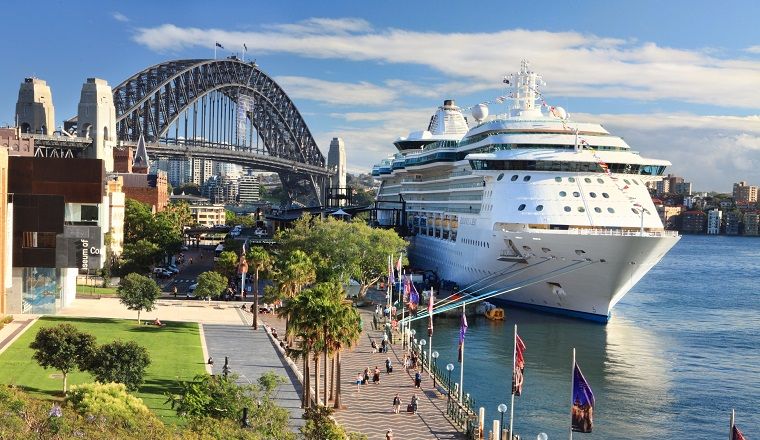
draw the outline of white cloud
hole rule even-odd
[[[354,83],[334,82],[299,76],[279,76],[274,79],[288,94],[291,99],[305,99],[337,105],[382,105],[391,103],[397,96],[393,89],[377,86],[367,82]]]
[[[152,50],[162,52],[205,46],[214,41],[233,46],[245,41],[252,53],[285,53],[303,57],[428,66],[475,89],[494,88],[505,71],[515,70],[523,58],[530,59],[536,70],[542,72],[549,83],[548,91],[555,95],[653,100],[665,99],[730,107],[756,108],[760,98],[760,61],[716,57],[714,49],[691,50],[659,46],[655,43],[616,39],[576,32],[555,32],[515,29],[490,32],[456,33],[424,32],[395,29],[374,30],[365,20],[352,18],[336,19],[313,18],[298,23],[271,25],[260,32],[243,32],[218,29],[185,28],[170,24],[138,29],[134,40]],[[759,49],[755,46],[746,50],[751,52]]]
[[[752,46],[745,49],[745,51],[751,53],[760,54],[760,45],[754,45],[756,46]]]
[[[129,22],[130,20],[128,17],[123,14],[119,12],[113,12],[112,14],[112,18],[120,22]]]

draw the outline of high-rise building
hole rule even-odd
[[[334,173],[330,180],[330,186],[333,192],[337,191],[337,195],[342,196],[337,203],[342,206],[346,204],[345,196],[347,195],[346,188],[346,154],[344,140],[341,138],[336,137],[331,140],[327,164],[329,169]]]
[[[239,183],[238,200],[239,198],[240,203],[254,203],[260,201],[260,191],[261,179],[259,175],[245,175],[240,178]]]
[[[681,232],[686,233],[695,233],[700,234],[705,232],[706,214],[702,211],[694,210],[684,212],[681,217]]]
[[[689,196],[692,194],[692,183],[690,182],[683,181],[678,183],[677,183],[671,187],[671,191],[675,194]]]
[[[707,217],[707,234],[712,235],[716,235],[720,233],[721,226],[722,222],[722,211],[717,209],[713,209],[708,212]]]
[[[213,161],[206,159],[202,159],[194,158],[191,159],[192,165],[191,169],[192,171],[192,182],[200,186],[201,186],[210,178],[214,175],[213,168]]]
[[[55,130],[55,120],[54,109],[51,90],[44,80],[36,78],[26,78],[20,87],[16,109],[17,126],[20,127],[22,133],[27,133],[52,135]]]
[[[758,199],[758,187],[756,186],[749,185],[744,181],[733,184],[733,198],[735,202],[743,201],[751,203],[756,203]]]
[[[739,235],[742,218],[741,212],[735,211],[730,211],[726,213],[724,221],[725,225],[725,231],[726,235]]]
[[[756,213],[749,213],[745,214],[744,219],[744,235],[758,236],[759,232],[760,218],[760,214]]]
[[[658,195],[671,193],[670,192],[670,180],[667,178],[663,178],[663,179],[657,182],[655,188],[656,188],[656,192]]]

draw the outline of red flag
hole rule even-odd
[[[515,337],[515,344],[514,351],[515,360],[512,381],[512,393],[517,396],[521,396],[524,377],[524,367],[525,369],[524,352],[526,347],[520,336],[516,334]]]
[[[732,440],[746,440],[742,432],[738,429],[736,425],[734,425],[732,429]]]

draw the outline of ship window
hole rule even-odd
[[[589,194],[592,198],[596,198],[596,193],[594,192],[590,192]]]
[[[585,208],[581,206],[578,207],[578,212],[585,212]]]
[[[634,179],[632,179],[633,183],[637,185],[639,185],[638,181]]]
[[[551,249],[544,247],[542,247],[542,251],[546,253],[552,252],[551,251]]]
[[[524,176],[523,180],[527,182],[528,181],[531,179],[531,176],[529,175],[525,176]]]
[[[597,207],[595,207],[594,210],[595,212],[600,213],[602,212],[601,208]]]
[[[558,182],[562,182],[562,178],[560,177],[555,177],[555,181]]]
[[[598,183],[603,184],[604,182],[604,180],[600,178],[597,179]]]
[[[573,192],[573,196],[576,197],[580,197],[580,193],[578,192]]]
[[[575,178],[573,177],[568,177],[568,181],[572,183],[573,182],[575,182]]]
[[[568,194],[564,191],[560,191],[559,193],[560,197],[564,197]]]
[[[602,195],[605,198],[609,198],[609,194],[605,192],[603,192]]]
[[[536,211],[542,211],[543,209],[543,205],[537,205],[536,207]]]
[[[518,179],[518,175],[514,175],[511,177],[511,181],[516,181]]]
[[[590,178],[586,178],[583,180],[587,183],[591,183],[592,182]]]
[[[504,177],[504,173],[500,173],[497,178],[497,181],[503,180],[501,179]]]
[[[635,209],[636,208],[631,208],[631,210],[634,214],[638,215],[639,213],[640,212]]]
[[[569,212],[571,211],[571,207],[569,206],[565,206],[564,209],[565,212]]]
[[[607,208],[607,210],[609,213],[613,213],[615,212],[614,208],[613,208],[609,207],[611,208]]]
[[[518,208],[518,211],[523,211],[525,209],[526,205],[524,204],[520,204]]]
[[[628,180],[626,179],[625,179],[624,178],[624,182],[629,185],[632,183]]]

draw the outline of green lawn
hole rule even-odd
[[[89,286],[81,285],[77,285],[77,296],[117,296],[116,287],[106,287],[108,288]]]
[[[151,359],[151,364],[147,369],[145,381],[138,394],[149,408],[165,421],[172,423],[177,421],[176,415],[165,402],[164,392],[173,390],[177,381],[189,379],[205,371],[198,326],[196,323],[166,322],[167,326],[160,328],[153,326],[138,326],[135,320],[124,320],[97,318],[70,318],[42,317],[0,356],[0,383],[13,384],[22,387],[34,395],[48,398],[59,397],[62,389],[62,379],[49,377],[59,372],[50,369],[46,370],[39,366],[32,358],[33,351],[29,347],[39,328],[55,325],[59,323],[70,323],[76,326],[82,331],[95,335],[99,344],[106,343],[116,339],[133,340],[148,349]],[[69,375],[69,385],[94,381],[89,373],[75,372]]]

